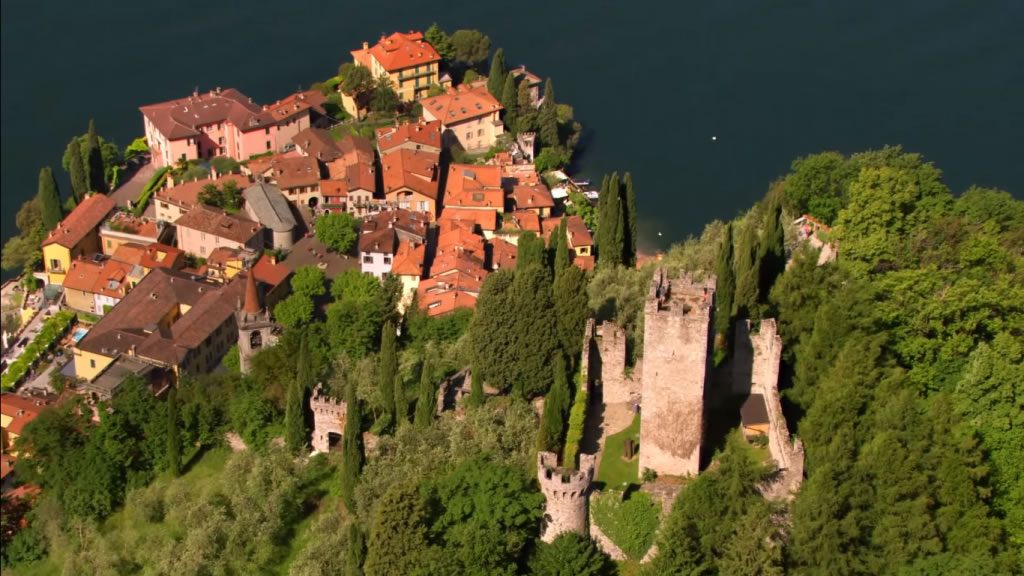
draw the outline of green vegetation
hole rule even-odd
[[[589,399],[586,389],[579,380],[577,374],[576,391],[570,410],[562,462],[564,467],[573,468],[578,466],[577,459],[580,443],[583,437]]]
[[[330,213],[319,216],[315,223],[315,233],[317,238],[328,248],[340,253],[346,253],[352,248],[357,238],[358,222],[350,213]]]
[[[598,549],[594,541],[588,537],[570,532],[559,535],[551,544],[540,543],[535,555],[530,564],[530,573],[536,576],[609,576],[616,573],[614,565],[606,555]]]
[[[47,230],[53,230],[59,224],[63,217],[63,213],[59,190],[51,168],[48,166],[40,169],[37,194],[43,224]]]
[[[592,499],[592,510],[594,521],[605,535],[615,543],[630,559],[639,560],[644,556],[653,543],[655,534],[660,518],[660,506],[645,492],[638,491],[630,493],[624,500],[624,494],[615,490],[595,495]]]
[[[487,86],[488,90],[493,97],[501,102],[504,92],[504,87],[506,79],[507,70],[504,59],[504,53],[502,48],[497,48],[494,53],[491,64],[490,71],[488,75]]]
[[[44,322],[39,332],[25,348],[17,360],[11,363],[6,372],[2,374],[2,389],[6,391],[16,385],[39,359],[44,354],[65,334],[75,319],[75,312],[64,310],[56,313]]]
[[[138,218],[142,216],[154,192],[163,186],[170,171],[170,167],[162,167],[156,171],[147,183],[143,188],[138,199],[135,203],[132,210],[134,215]]]
[[[112,181],[115,167],[120,166],[123,161],[120,148],[114,143],[106,140],[96,133],[94,121],[90,120],[88,129],[86,133],[73,138],[66,148],[62,158],[62,167],[70,176],[75,199],[79,202],[89,192],[106,192],[108,188],[107,183]]]
[[[139,155],[149,153],[149,148],[145,136],[142,136],[135,139],[124,149],[123,154],[124,159],[127,160]]]
[[[210,165],[212,170],[216,171],[218,175],[222,175],[239,172],[241,164],[232,158],[225,156],[216,156],[210,160]]]
[[[555,357],[553,365],[554,382],[546,397],[538,435],[538,449],[544,451],[559,452],[562,444],[563,434],[569,409],[570,392],[568,385],[567,371],[564,359],[560,354]]]
[[[598,248],[598,262],[604,266],[615,266],[624,265],[630,267],[635,266],[636,256],[636,207],[631,174],[626,173],[621,181],[617,172],[610,176],[606,176],[603,181],[597,209],[597,228],[595,242]]]
[[[596,478],[598,482],[604,483],[606,487],[615,489],[624,488],[629,485],[637,483],[639,470],[639,458],[635,456],[629,460],[625,460],[625,444],[627,440],[633,440],[638,446],[641,417],[637,414],[630,425],[626,429],[606,437],[604,451]]]
[[[235,213],[241,208],[243,201],[242,192],[234,180],[228,180],[219,188],[213,183],[204,185],[198,196],[198,201],[206,205],[222,209],[226,212],[231,213]]]

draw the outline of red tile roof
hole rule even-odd
[[[117,299],[123,298],[128,293],[128,275],[131,270],[132,265],[114,260],[104,260],[100,262],[95,262],[91,260],[74,260],[71,265],[63,285],[65,289],[76,290],[92,294],[98,294]]]
[[[56,403],[57,396],[50,394],[43,396],[31,396],[8,392],[0,394],[0,413],[11,418],[11,420],[5,429],[9,432],[21,436],[24,426],[36,418],[46,408]]]
[[[252,272],[256,280],[267,285],[272,289],[285,282],[291,273],[290,269],[282,263],[273,261],[270,257],[263,255],[252,268]]]
[[[166,138],[173,140],[200,135],[198,127],[221,122],[230,122],[240,129],[249,129],[249,120],[257,117],[261,111],[261,107],[253,103],[251,99],[235,89],[215,90],[206,93],[196,93],[188,97],[140,107],[141,111]]]
[[[538,182],[529,184],[521,183],[514,186],[509,196],[515,209],[520,210],[529,210],[536,209],[553,208],[555,203],[550,191],[546,185]]]
[[[407,33],[396,32],[386,37],[382,36],[380,40],[374,46],[352,51],[353,58],[362,65],[370,68],[369,56],[373,56],[387,72],[392,72],[415,66],[440,62],[440,56],[432,46],[424,40],[423,33],[411,31]]]
[[[482,231],[488,231],[492,232],[496,230],[498,226],[498,212],[493,210],[484,210],[468,208],[460,208],[444,207],[438,222],[447,221],[451,221],[463,223],[474,229],[478,228]],[[443,227],[449,227],[450,225],[444,223]]]
[[[573,259],[573,264],[583,270],[588,272],[594,270],[595,266],[595,260],[593,256],[587,255],[576,255]]]
[[[240,216],[229,214],[200,205],[181,216],[175,223],[180,228],[187,228],[245,244],[256,235],[261,233],[262,227],[256,222]]]
[[[501,186],[501,168],[497,166],[452,164],[449,169],[445,190],[444,207],[475,208],[484,208],[500,211],[504,211],[505,194]]]
[[[320,167],[316,158],[307,156],[289,157],[281,155],[271,159],[269,169],[269,177],[277,186],[283,190],[307,186],[316,186],[321,178]]]
[[[509,228],[533,232],[539,235],[541,232],[541,225],[540,218],[536,212],[525,210],[519,210],[510,213],[504,224]]]
[[[441,122],[445,126],[488,115],[503,109],[500,103],[490,94],[485,85],[480,85],[471,87],[463,84],[456,88],[450,88],[446,93],[421,100],[422,109],[433,118]]]
[[[110,212],[115,208],[115,202],[105,195],[94,193],[83,200],[48,236],[41,245],[57,244],[70,249],[74,247],[99,226]]]
[[[412,242],[405,240],[401,240],[395,253],[391,270],[391,274],[406,276],[422,277],[424,273],[425,248],[425,244]]]
[[[591,234],[582,218],[577,215],[571,215],[566,217],[567,223],[568,246],[573,249],[586,246],[593,246],[594,242]]]
[[[484,241],[483,237],[464,227],[453,227],[442,231],[437,241],[437,250],[440,253],[450,248],[456,248],[470,252],[478,255],[482,261],[484,252]]]
[[[219,188],[229,181],[235,181],[240,192],[250,184],[249,177],[239,174],[227,174],[214,179],[205,179],[186,182],[173,187],[157,191],[155,195],[158,200],[169,202],[182,207],[190,208],[198,204],[198,195],[207,184],[213,184]]]
[[[517,253],[518,249],[516,245],[501,238],[495,238],[490,241],[491,247],[491,270],[515,268]]]
[[[432,152],[419,150],[399,149],[383,155],[381,159],[383,174],[384,195],[403,189],[409,189],[432,199],[438,199],[438,171],[439,155]]]
[[[394,148],[410,143],[438,152],[441,148],[441,123],[437,121],[427,121],[421,118],[417,123],[403,123],[397,126],[389,126],[376,129],[376,138],[379,151],[383,154]]]
[[[358,245],[360,252],[369,252],[394,254],[398,247],[399,237],[424,242],[427,232],[427,222],[422,214],[399,209],[381,212],[365,220],[360,226]]]
[[[417,289],[417,300],[420,308],[432,317],[449,313],[460,308],[474,309],[486,272],[482,275],[474,275],[461,273],[421,280]]]

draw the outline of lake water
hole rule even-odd
[[[90,116],[96,119],[101,134],[123,145],[143,132],[138,106],[220,86],[237,88],[262,103],[333,74],[363,40],[375,41],[382,32],[425,28],[434,20],[450,31],[462,27],[480,28],[505,50],[507,62],[553,78],[557,100],[573,105],[587,132],[577,172],[598,181],[606,170],[632,171],[638,193],[643,246],[662,246],[698,231],[712,218],[730,218],[762,196],[769,182],[786,171],[793,157],[827,149],[851,152],[894,143],[924,154],[944,170],[948,184],[958,193],[974,182],[1024,195],[1024,170],[1020,170],[1024,116],[1024,1],[927,0],[843,2],[817,1],[722,0],[698,2],[614,2],[579,0],[509,3],[394,0],[387,2],[316,1],[312,2],[227,1],[129,2],[109,0],[32,2],[13,0],[0,3],[2,34],[2,237],[13,235],[16,208],[35,193],[39,167],[50,163],[58,172],[61,154],[71,136],[85,131]],[[66,177],[60,172],[62,191],[70,190]]]

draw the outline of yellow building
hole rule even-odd
[[[362,49],[351,51],[356,64],[369,68],[374,77],[387,76],[402,101],[412,101],[426,96],[431,85],[439,85],[439,69],[441,58],[437,52],[424,38],[422,33],[411,31],[407,33],[396,32],[386,37],[382,36],[378,43],[371,47],[364,41]]]
[[[100,242],[98,232],[98,227],[115,207],[115,203],[107,196],[100,194],[92,194],[84,199],[48,236],[42,243],[44,266],[48,284],[62,285],[72,261],[82,256],[89,256],[100,251]]]

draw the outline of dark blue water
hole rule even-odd
[[[606,2],[575,0],[509,3],[393,0],[388,2],[183,1],[166,3],[5,0],[2,4],[2,237],[12,235],[16,208],[35,193],[38,169],[46,163],[58,167],[65,144],[95,117],[101,133],[123,146],[143,131],[137,106],[219,86],[237,88],[263,103],[333,74],[353,49],[385,32],[425,27],[435,20],[447,29],[478,27],[505,49],[507,62],[554,78],[557,100],[572,104],[588,132],[578,170],[594,179],[611,170],[631,170],[636,181],[645,245],[665,244],[699,231],[710,219],[731,217],[755,201],[796,156],[827,149],[851,152],[893,143],[920,152],[944,169],[948,184],[957,192],[974,183],[1024,194],[1024,172],[1020,168],[1024,122],[1024,1],[920,0],[873,2],[719,0],[700,2]]]

